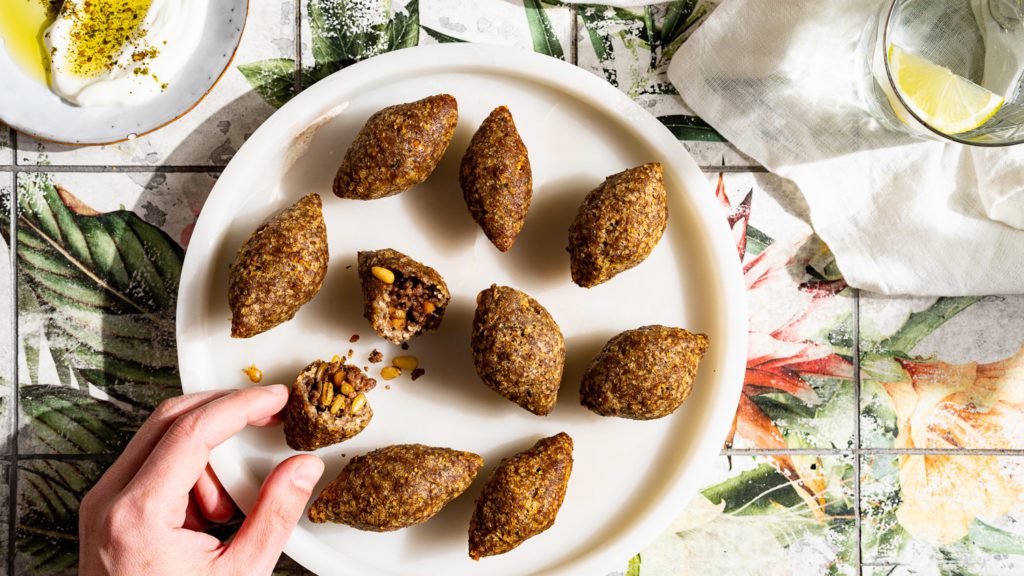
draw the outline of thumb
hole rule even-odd
[[[232,566],[245,569],[244,574],[270,574],[276,563],[292,531],[304,513],[313,488],[324,472],[324,464],[318,457],[311,455],[299,455],[288,459],[278,465],[269,475],[263,485],[255,505],[228,547],[227,558]]]

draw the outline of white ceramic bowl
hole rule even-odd
[[[36,79],[30,77],[10,56],[0,40],[0,120],[21,132],[43,140],[75,145],[92,145],[107,144],[144,135],[176,120],[194,108],[213,87],[230,64],[241,38],[248,10],[248,0],[212,0],[209,6],[202,38],[195,52],[180,75],[162,94],[143,104],[131,106],[79,107],[64,101]]]

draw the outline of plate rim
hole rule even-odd
[[[385,53],[344,68],[303,91],[268,118],[239,150],[225,168],[207,199],[207,207],[220,188],[229,188],[246,171],[246,163],[282,138],[282,129],[295,124],[295,118],[310,117],[309,127],[318,119],[312,112],[331,110],[344,100],[346,81],[351,77],[388,75],[389,68],[415,63],[433,68],[480,66],[504,73],[512,73],[565,91],[604,113],[634,123],[633,132],[655,150],[686,166],[679,171],[696,217],[704,224],[712,270],[719,272],[717,280],[721,294],[723,318],[721,324],[727,337],[722,368],[714,377],[716,385],[723,387],[708,426],[693,453],[692,462],[706,462],[718,455],[733,419],[742,388],[746,364],[748,325],[746,289],[739,257],[726,221],[714,199],[711,184],[687,150],[665,126],[624,93],[592,73],[565,61],[516,47],[471,43],[449,43],[418,46]],[[710,468],[692,464],[684,466],[666,488],[662,500],[623,537],[568,564],[545,570],[545,574],[593,574],[593,570],[610,570],[642,549],[667,528],[705,480]],[[203,210],[196,223],[190,245],[197,250],[187,250],[181,273],[181,287],[201,273],[199,251],[198,241],[209,235],[212,219]],[[333,574],[339,567],[336,560],[319,561],[302,552],[301,524],[289,539],[283,551],[300,564],[316,573]],[[228,490],[247,474],[222,450],[213,450],[210,463]],[[187,347],[182,338],[191,301],[188,290],[180,291],[176,311],[176,336],[179,364]],[[231,497],[246,511],[256,496],[248,490],[241,498]],[[289,141],[297,134],[288,130],[283,136]]]
[[[215,89],[234,62],[244,37],[250,14],[250,0],[235,0],[243,3],[243,12],[241,28],[236,41],[231,49],[231,53],[224,66],[218,73],[211,83],[198,98],[173,117],[155,126],[144,131],[130,133],[121,138],[101,141],[68,141],[48,136],[44,136],[23,125],[18,125],[13,119],[5,117],[0,109],[0,125],[5,125],[18,133],[46,143],[80,148],[106,146],[133,140],[149,135],[166,127],[178,121],[194,110]]]

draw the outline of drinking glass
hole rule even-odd
[[[920,137],[980,146],[1004,146],[1024,142],[1024,11],[1023,0],[885,0],[877,17],[871,20],[862,35],[860,49],[862,53],[861,98],[871,115],[887,128]],[[954,98],[963,90],[975,94],[992,94],[987,106],[973,108],[980,112],[958,126],[928,113],[913,94],[901,89],[901,81],[908,83],[906,70],[922,71],[915,78],[952,78],[949,73],[958,77],[949,82],[950,88],[931,101]],[[903,74],[897,65],[907,61],[915,62],[917,67],[905,67]]]

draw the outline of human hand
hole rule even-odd
[[[304,512],[313,488],[323,472],[324,462],[312,455],[297,455],[279,464],[265,480],[255,506],[233,538],[225,543],[202,531],[208,522],[225,522],[233,516],[236,508],[207,463],[212,449],[249,425],[264,426],[276,423],[288,397],[288,388],[278,385],[227,392],[208,392],[174,398],[163,402],[138,431],[125,450],[82,501],[79,514],[80,557],[79,572],[82,576],[107,575],[187,576],[196,575],[270,574],[292,530]]]

